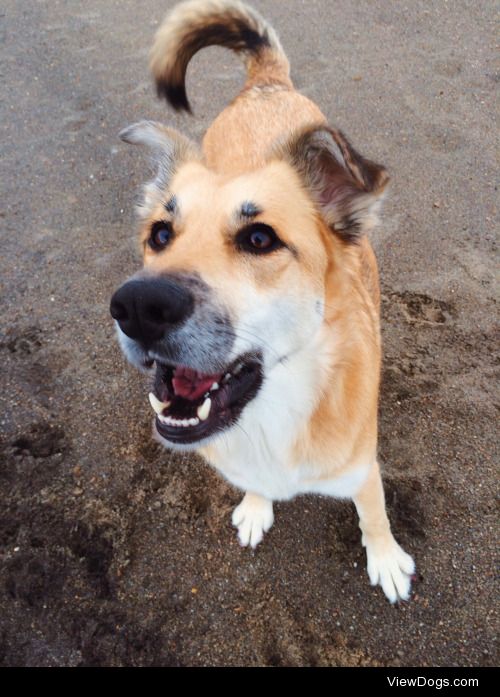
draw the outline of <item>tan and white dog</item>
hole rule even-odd
[[[240,95],[220,114],[205,134],[201,148],[174,130],[147,120],[122,131],[123,141],[149,146],[159,167],[155,180],[147,184],[140,212],[144,268],[115,292],[110,308],[126,358],[155,375],[150,400],[155,413],[155,435],[169,448],[196,449],[231,483],[247,493],[231,517],[242,545],[256,546],[273,524],[273,500],[287,500],[301,494],[314,493],[352,499],[358,511],[371,584],[380,584],[391,602],[409,597],[413,560],[394,540],[387,517],[377,455],[377,409],[380,369],[379,292],[376,260],[366,235],[373,226],[388,177],[384,168],[360,156],[339,131],[329,126],[317,105],[295,91],[289,76],[289,65],[276,33],[255,10],[236,0],[190,0],[176,6],[157,31],[150,62],[159,93],[175,108],[189,110],[185,89],[186,67],[195,52],[214,44],[228,47],[245,57],[248,78]]]

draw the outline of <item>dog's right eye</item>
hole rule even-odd
[[[148,242],[149,246],[155,251],[161,251],[169,244],[173,236],[173,231],[171,223],[166,221],[158,221],[153,224]]]

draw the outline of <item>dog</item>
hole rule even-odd
[[[189,0],[174,7],[157,32],[151,52],[151,67],[158,93],[176,110],[191,111],[185,88],[186,69],[194,53],[209,45],[225,46],[246,59],[246,82],[241,92],[210,126],[200,147],[170,127],[144,120],[125,129],[120,135],[125,142],[149,147],[158,173],[146,186],[138,208],[144,266],[114,293],[110,306],[122,350],[131,363],[151,374],[155,437],[168,448],[198,451],[223,477],[246,494],[231,516],[241,545],[255,548],[273,524],[273,501],[314,493],[353,500],[357,510],[371,585],[380,584],[390,602],[409,599],[414,562],[391,535],[377,455],[377,415],[381,357],[378,270],[367,235],[374,226],[388,180],[386,168],[359,155],[341,131],[331,127],[317,105],[293,89],[288,62],[276,32],[253,8],[235,0]]]

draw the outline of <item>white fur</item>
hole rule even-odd
[[[119,344],[128,361],[138,369],[147,374],[152,374],[153,370],[144,363],[149,358],[146,352],[140,347],[138,343],[126,335],[121,329],[117,321],[115,321],[115,325]]]
[[[303,482],[307,490],[300,493],[313,493],[331,496],[337,498],[352,498],[357,494],[368,475],[370,468],[370,464],[360,464],[347,472],[337,477],[325,480],[317,481]]]
[[[294,287],[289,289],[285,296],[282,292],[274,296],[268,292],[263,292],[250,283],[241,283],[235,290],[235,298],[238,309],[238,321],[234,324],[235,339],[229,362],[252,349],[257,349],[263,353],[265,373],[280,359],[300,351],[318,336],[323,321],[324,299],[313,293],[311,288]]]
[[[363,534],[361,543],[366,547],[367,557],[367,571],[372,586],[380,584],[386,596],[392,604],[399,599],[408,600],[411,586],[411,576],[415,570],[415,564],[412,558],[401,548],[392,535],[374,537]]]
[[[244,546],[250,545],[253,549],[262,541],[264,533],[270,529],[274,520],[272,502],[260,496],[249,493],[246,493],[242,501],[233,512],[232,519],[233,525],[238,528],[238,538],[241,545]]]
[[[199,450],[221,474],[237,487],[270,500],[288,500],[300,494],[316,493],[340,497],[352,497],[359,490],[369,471],[369,466],[365,463],[339,476],[326,480],[314,479],[311,474],[317,469],[307,462],[294,463],[292,453],[293,446],[301,429],[309,420],[320,396],[320,385],[325,384],[325,372],[331,358],[331,347],[326,354],[325,347],[332,340],[320,330],[309,344],[289,357],[286,361],[276,363],[266,371],[264,384],[256,398],[246,406],[237,424],[221,434],[209,444],[209,448]]]

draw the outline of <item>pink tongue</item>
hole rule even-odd
[[[218,381],[220,374],[209,375],[203,374],[186,367],[179,366],[174,369],[172,382],[174,394],[188,400],[194,401],[210,389],[213,383]]]

